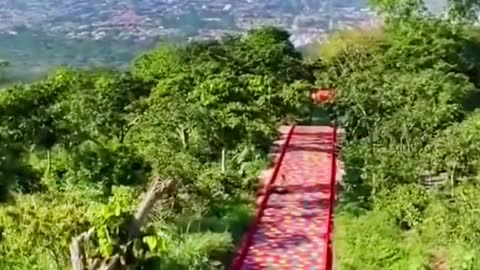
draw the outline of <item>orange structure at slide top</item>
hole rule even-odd
[[[333,89],[316,89],[311,95],[312,100],[317,104],[322,104],[331,103],[335,101],[335,93]]]

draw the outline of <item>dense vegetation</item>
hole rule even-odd
[[[319,49],[323,67],[318,76],[318,84],[336,88],[338,100],[332,108],[346,132],[341,155],[347,173],[343,180],[341,201],[337,210],[335,244],[339,269],[480,269],[480,220],[477,215],[480,204],[479,173],[480,151],[480,115],[477,109],[480,83],[480,31],[466,20],[468,7],[453,6],[446,18],[441,19],[429,15],[419,1],[385,1],[373,1],[385,14],[385,26],[366,31],[349,31],[335,34]]]
[[[280,122],[310,116],[309,92],[314,85],[336,89],[336,102],[327,108],[343,127],[346,133],[340,154],[347,173],[341,183],[341,195],[335,218],[336,263],[341,270],[356,269],[480,269],[480,220],[476,215],[480,206],[480,101],[480,30],[471,23],[476,1],[449,1],[448,17],[440,18],[430,15],[419,0],[371,0],[372,4],[385,15],[385,25],[374,29],[337,32],[318,48],[318,60],[305,62],[288,40],[287,32],[272,28],[254,30],[244,37],[227,37],[221,41],[200,42],[178,47],[164,46],[138,57],[128,71],[60,69],[41,81],[5,88],[0,94],[0,269],[68,269],[70,252],[81,249],[85,264],[117,264],[117,269],[223,269],[227,264],[239,236],[250,220],[257,173],[266,165],[266,153]]]
[[[0,258],[0,269],[64,269],[70,267],[70,242],[76,237],[83,264],[108,264],[127,265],[131,269],[222,269],[233,251],[235,242],[249,221],[252,209],[252,194],[256,187],[256,175],[266,164],[266,153],[279,123],[288,115],[298,117],[306,114],[313,75],[289,41],[289,34],[273,27],[253,31],[244,37],[228,37],[221,41],[202,42],[179,47],[161,47],[139,57],[128,71],[59,69],[43,80],[28,84],[17,85],[0,91]]]

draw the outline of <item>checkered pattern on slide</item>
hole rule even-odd
[[[282,164],[275,184],[287,186],[289,192],[285,194],[278,194],[272,193],[267,203],[264,214],[259,222],[257,230],[254,235],[252,244],[249,248],[241,269],[246,270],[288,269],[297,270],[323,270],[325,254],[325,234],[327,230],[328,222],[327,217],[328,211],[331,165],[332,129],[328,127],[312,126],[297,126],[294,131]],[[284,183],[280,180],[284,174]]]

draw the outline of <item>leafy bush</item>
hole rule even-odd
[[[337,99],[332,108],[346,132],[342,155],[347,174],[343,182],[345,186],[336,220],[336,242],[340,269],[477,269],[478,264],[472,241],[476,241],[480,225],[469,216],[478,201],[471,196],[477,192],[478,178],[477,112],[471,112],[477,105],[473,98],[478,94],[478,50],[474,51],[480,44],[468,25],[450,23],[452,18],[444,20],[430,16],[422,9],[423,1],[386,1],[373,1],[388,16],[378,40],[361,43],[357,47],[334,39],[325,48],[335,48],[335,44],[342,44],[343,48],[324,52],[323,71],[317,74],[318,84],[337,89]],[[440,178],[439,188],[430,190],[418,184],[424,183],[424,175]]]
[[[464,121],[453,125],[441,132],[425,149],[422,154],[422,158],[426,160],[429,167],[425,168],[433,173],[448,172],[454,177],[470,176],[479,174],[478,168],[480,168],[479,160],[480,142],[480,117],[480,110],[468,116]]]
[[[115,185],[142,185],[145,181],[149,170],[148,165],[144,162],[142,157],[140,157],[130,148],[124,145],[116,145],[100,146],[93,143],[87,143],[80,146],[78,150],[72,154],[71,160],[71,164],[67,171],[66,177],[73,181],[98,182],[107,187]]]
[[[338,31],[331,34],[325,42],[317,44],[314,48],[316,49],[312,54],[324,61],[328,63],[337,59],[342,54],[347,54],[352,55],[365,53],[365,51],[372,53],[376,50],[380,50],[381,46],[385,41],[385,34],[381,28],[377,29],[359,29]]]
[[[449,200],[439,194],[427,195],[421,188],[413,186],[402,186],[379,201],[374,210],[360,216],[354,216],[344,212],[336,218],[335,246],[339,254],[339,268],[344,269],[380,269],[435,269],[441,265],[454,269],[476,269],[480,266],[476,246],[478,242],[480,224],[475,215],[478,202],[477,197],[479,192],[477,184],[457,187]]]
[[[197,42],[176,47],[161,47],[139,57],[128,72],[103,69],[82,70],[60,69],[43,80],[10,88],[0,92],[0,177],[0,199],[7,199],[10,194],[14,200],[10,205],[0,206],[0,222],[6,234],[0,239],[0,269],[65,269],[68,264],[68,245],[74,236],[87,231],[91,232],[85,251],[90,260],[107,260],[120,256],[124,264],[136,269],[222,269],[227,265],[234,247],[250,220],[256,176],[266,164],[266,152],[276,134],[277,125],[288,115],[303,117],[309,113],[309,96],[313,79],[312,66],[306,65],[289,40],[287,31],[269,27],[252,31],[244,37],[227,37],[219,41]],[[138,236],[130,236],[129,228],[138,199],[150,178],[161,179],[168,183],[175,183],[174,191],[159,195]],[[196,223],[199,218],[203,223],[194,233],[178,222],[180,217]],[[27,231],[28,237],[22,239],[21,230]],[[21,224],[16,228],[13,224],[17,221]]]
[[[426,257],[426,252],[421,242],[415,233],[408,234],[401,231],[396,225],[393,219],[389,218],[383,211],[373,211],[359,217],[350,216],[349,214],[345,214],[336,216],[335,227],[335,239],[334,244],[339,256],[337,264],[339,269],[373,269],[424,269],[424,260]]]
[[[55,196],[40,194],[38,195],[17,195],[15,204],[0,206],[1,241],[0,246],[0,268],[5,269],[65,269],[68,262],[69,254],[68,246],[72,237],[87,229],[89,225],[87,206],[66,196],[59,195]]]

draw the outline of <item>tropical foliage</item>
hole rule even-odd
[[[0,91],[0,198],[3,203],[0,207],[0,269],[64,269],[70,267],[70,252],[80,243],[84,265],[109,265],[115,261],[117,269],[222,269],[227,263],[236,242],[248,223],[252,210],[252,196],[256,186],[256,176],[266,164],[266,153],[279,125],[287,115],[303,116],[308,114],[308,99],[314,78],[309,68],[289,41],[289,33],[275,28],[264,28],[252,31],[244,37],[228,37],[220,41],[199,42],[181,46],[164,46],[139,56],[128,71],[59,69],[43,80],[28,84],[17,85]]]
[[[331,40],[322,45],[319,57],[324,69],[317,74],[317,84],[337,89],[337,102],[330,108],[346,132],[341,155],[347,173],[342,182],[342,194],[336,218],[336,235],[335,240],[339,269],[480,269],[480,255],[476,246],[479,240],[479,223],[475,217],[480,196],[478,170],[479,154],[478,101],[480,54],[479,30],[467,21],[459,22],[452,9],[461,7],[459,1],[451,1],[449,16],[441,18],[429,14],[422,1],[373,1],[386,18],[385,25],[374,31],[356,31],[333,35]],[[475,8],[471,6],[461,6],[466,9]],[[459,13],[469,12],[457,9]]]
[[[480,254],[476,244],[480,241],[480,220],[477,216],[480,205],[480,115],[478,102],[480,82],[480,30],[471,23],[479,4],[475,1],[449,1],[446,16],[437,17],[428,12],[421,0],[371,0],[372,5],[385,17],[385,24],[374,29],[337,32],[318,48],[317,58],[306,62],[293,47],[286,31],[268,27],[254,30],[242,37],[226,37],[221,40],[160,47],[138,57],[127,71],[59,69],[40,81],[8,87],[0,92],[0,269],[69,269],[71,254],[81,269],[161,269],[224,269],[252,214],[256,175],[267,165],[266,153],[281,122],[311,117],[310,91],[313,85],[335,89],[336,102],[324,107],[346,132],[340,154],[347,173],[341,181],[341,194],[335,218],[335,245],[338,269],[480,269]]]

